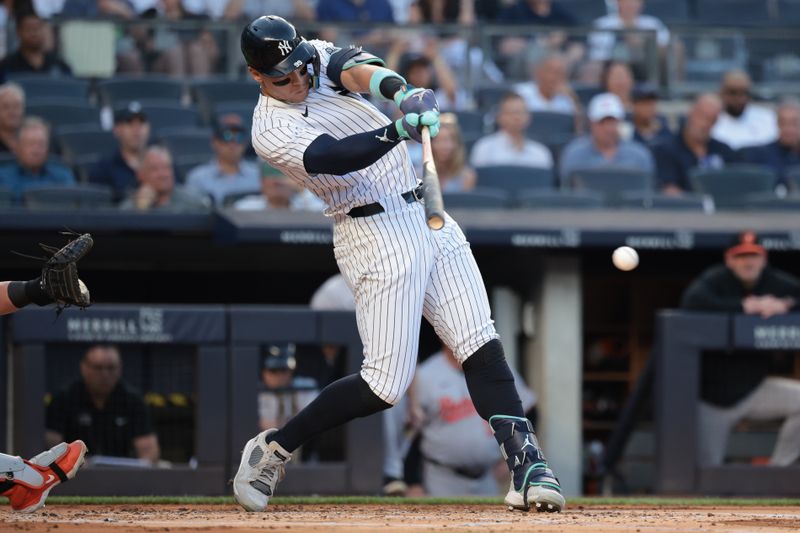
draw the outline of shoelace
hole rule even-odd
[[[268,460],[266,464],[257,472],[260,472],[256,475],[255,480],[261,481],[271,488],[273,487],[275,483],[283,477],[285,470],[283,462],[279,461],[272,461]]]

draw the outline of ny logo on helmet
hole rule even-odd
[[[282,55],[282,56],[286,56],[288,54],[292,51],[292,49],[288,41],[284,40],[279,43],[278,47]]]

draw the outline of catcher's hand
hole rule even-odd
[[[40,287],[51,299],[61,306],[73,305],[83,308],[91,305],[89,290],[78,277],[77,262],[89,252],[93,245],[93,240],[90,234],[86,233],[77,237],[59,249],[42,244],[41,247],[47,252],[52,254],[43,267],[40,280]]]

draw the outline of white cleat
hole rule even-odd
[[[537,512],[560,512],[565,508],[566,504],[565,499],[561,493],[555,490],[542,486],[528,486],[526,495],[514,490],[513,482],[504,500],[509,510],[519,510],[526,511],[530,510],[533,504]]]
[[[277,483],[282,480],[285,474],[284,466],[291,459],[291,455],[276,442],[266,443],[267,436],[279,430],[273,428],[265,431],[248,441],[243,451],[239,468],[233,482],[233,487],[235,499],[245,510],[253,512],[262,511],[266,509],[269,500],[274,494]]]

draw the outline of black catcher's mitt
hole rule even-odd
[[[78,236],[59,249],[43,244],[39,245],[50,255],[42,269],[40,285],[42,290],[61,307],[73,305],[83,308],[91,305],[89,290],[78,277],[77,262],[89,252],[93,245],[93,240],[89,232]]]

